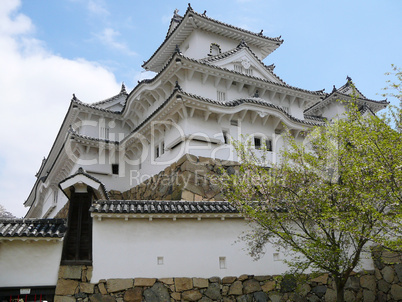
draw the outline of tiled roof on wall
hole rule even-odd
[[[164,201],[142,200],[123,200],[103,201],[99,200],[94,202],[89,211],[93,213],[134,214],[199,214],[218,213],[222,214],[227,213],[239,213],[237,209],[228,202],[224,201],[215,202],[201,201]]]
[[[8,238],[17,237],[50,238],[61,238],[65,235],[67,227],[66,220],[62,219],[0,219],[0,239],[4,239]]]

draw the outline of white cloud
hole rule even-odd
[[[81,100],[85,102],[94,102],[116,94],[120,91],[120,84],[116,83],[114,75],[98,64],[81,59],[71,60],[56,55],[46,50],[44,42],[34,39],[31,35],[34,30],[34,26],[28,17],[18,13],[19,1],[15,0],[3,0],[0,9],[0,66],[2,67],[0,75],[0,188],[1,195],[0,203],[9,211],[18,216],[23,216],[26,211],[22,205],[29,193],[35,181],[34,175],[39,168],[42,158],[47,155],[56,136],[70,102],[73,92]]]
[[[90,13],[98,15],[108,15],[110,14],[108,10],[106,8],[104,1],[89,0],[87,6],[88,9]]]
[[[136,53],[132,51],[128,48],[126,44],[117,41],[116,38],[121,35],[120,34],[119,32],[111,28],[105,28],[101,33],[96,35],[96,36],[101,42],[109,47],[117,50],[129,55],[136,55]]]

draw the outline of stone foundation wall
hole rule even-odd
[[[330,275],[326,274],[313,278],[306,276],[307,280],[297,283],[293,276],[259,276],[245,275],[220,278],[216,277],[208,278],[142,278],[101,280],[97,283],[90,283],[92,268],[85,266],[61,266],[56,291],[55,302],[71,302],[75,301],[90,302],[106,301],[111,302],[121,302],[196,301],[207,302],[211,301],[242,302],[250,302],[254,301],[263,302],[267,301],[278,302],[282,301],[315,302],[321,301],[330,302],[336,302],[335,283]],[[381,253],[377,251],[374,255],[376,267],[374,271],[354,274],[348,280],[345,292],[345,302],[362,301],[367,302],[402,301],[402,260],[401,255],[387,252]]]
[[[110,191],[109,194],[112,199],[137,200],[175,200],[198,201],[221,201],[223,198],[219,184],[215,181],[214,176],[220,173],[222,167],[230,173],[233,173],[240,168],[238,162],[218,160],[186,154],[180,159],[168,167],[164,170],[129,190],[122,193],[117,191]]]

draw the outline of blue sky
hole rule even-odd
[[[95,102],[117,94],[122,81],[130,91],[140,79],[149,75],[141,69],[142,62],[149,58],[164,39],[173,11],[177,8],[182,15],[186,10],[188,1],[83,0],[2,0],[0,6],[0,95],[0,137],[2,144],[0,151],[0,203],[17,216],[23,216],[27,210],[21,205],[27,197],[35,180],[34,175],[39,168],[42,158],[47,155],[63,119],[73,93],[84,102]],[[384,73],[391,70],[391,63],[402,67],[402,0],[376,1],[370,0],[338,1],[308,0],[250,0],[216,1],[205,0],[191,2],[193,9],[201,13],[206,10],[209,17],[256,32],[263,29],[265,35],[273,37],[282,36],[284,44],[266,59],[265,64],[276,64],[275,73],[291,85],[310,90],[326,89],[330,93],[333,85],[340,86],[345,84],[347,74],[353,79],[359,90],[372,99],[383,99],[378,94],[386,84]]]

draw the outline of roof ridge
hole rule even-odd
[[[238,27],[231,25],[227,23],[223,22],[217,20],[206,16],[206,14],[200,14],[193,10],[190,4],[190,2],[185,13],[180,21],[179,21],[177,26],[169,33],[168,29],[168,33],[163,41],[157,49],[151,56],[148,60],[143,62],[142,67],[144,67],[148,62],[152,61],[151,60],[172,35],[173,35],[184,19],[190,12],[195,15],[205,19],[213,22],[230,28],[236,30],[261,38],[275,42],[282,44],[284,41],[281,37],[281,36],[273,38],[271,38],[267,36],[262,35],[262,33],[257,33]],[[170,30],[170,25],[169,28]]]
[[[120,92],[118,94],[104,100],[92,103],[89,105],[95,106],[107,103],[112,101],[118,98],[123,95],[127,96],[128,94],[125,86],[123,81]]]

